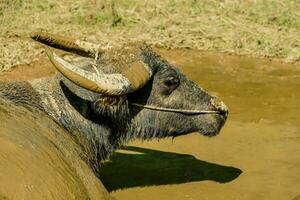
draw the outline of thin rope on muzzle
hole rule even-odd
[[[177,113],[193,115],[200,114],[219,114],[222,112],[218,111],[202,110],[194,110],[178,109],[168,108],[160,107],[149,105],[145,105],[134,103],[129,104],[135,106],[139,107],[153,110],[169,112],[173,112]]]

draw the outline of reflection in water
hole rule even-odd
[[[113,157],[111,162],[104,165],[100,173],[100,178],[108,190],[109,191],[132,187],[143,186],[158,185],[175,184],[207,180],[215,181],[221,183],[229,182],[237,178],[241,174],[242,170],[232,167],[220,165],[199,160],[191,155],[159,151],[155,150],[130,146],[123,149],[130,151],[138,152],[139,154],[116,153]]]

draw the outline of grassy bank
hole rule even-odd
[[[258,0],[254,1],[222,0],[155,0],[151,1],[143,0],[128,0],[118,1],[109,0],[105,1],[89,0],[68,0],[64,1],[50,0],[1,0],[0,6],[0,71],[6,70],[20,63],[29,63],[42,52],[41,48],[26,38],[32,31],[42,30],[104,44],[125,42],[129,40],[143,40],[163,48],[192,48],[260,57],[274,57],[293,62],[300,60],[300,2],[288,0]]]

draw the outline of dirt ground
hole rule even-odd
[[[44,31],[98,43],[105,45],[109,44],[122,43],[132,40],[145,41],[158,47],[166,49],[172,49],[181,48],[207,50],[215,52],[223,52],[240,55],[246,55],[254,57],[265,57],[280,58],[287,62],[297,62],[300,58],[300,18],[299,14],[300,2],[296,0],[260,0],[256,1],[220,0],[124,0],[120,1],[112,0],[68,0],[64,1],[50,0],[1,0],[0,5],[0,71],[5,71],[19,64],[28,64],[37,59],[43,51],[41,47],[28,39],[31,32]]]

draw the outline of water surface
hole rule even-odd
[[[180,67],[185,74],[207,90],[217,95],[229,106],[230,114],[227,122],[218,137],[210,138],[204,137],[197,133],[172,139],[166,139],[158,141],[145,142],[133,141],[126,150],[118,152],[114,157],[112,162],[105,165],[102,171],[102,181],[117,199],[174,200],[210,199],[214,200],[233,199],[250,200],[257,199],[288,200],[297,197],[300,193],[300,79],[300,65],[290,65],[278,62],[271,62],[266,59],[255,59],[194,51],[161,52],[162,54]]]

